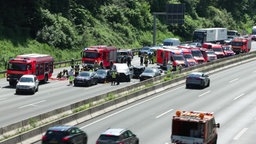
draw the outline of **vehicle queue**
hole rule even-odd
[[[138,55],[141,61],[140,66],[142,66],[143,70],[141,73],[145,70],[149,71],[149,64],[155,64],[159,65],[162,64],[162,68],[160,65],[160,69],[169,70],[167,65],[171,65],[172,67],[171,71],[179,70],[177,68],[181,69],[180,67],[184,68],[196,65],[202,63],[196,60],[196,56],[203,56],[204,60],[203,63],[218,59],[229,56],[235,55],[231,48],[225,48],[229,45],[224,45],[208,43],[204,43],[201,48],[199,45],[195,47],[193,43],[185,45],[187,46],[180,45],[173,47],[168,46],[150,47],[146,50],[140,51]],[[127,74],[120,76],[120,72],[117,71],[117,65],[121,63],[123,68],[127,70],[129,76],[127,78],[127,82],[129,82],[133,76],[133,67],[131,63],[132,58],[135,55],[128,55],[128,57],[131,56],[131,57],[120,61],[112,59],[111,61],[105,62],[102,60],[97,59],[93,61],[95,62],[90,61],[90,63],[84,63],[80,66],[81,65],[75,65],[73,60],[71,61],[70,70],[64,70],[58,74],[57,78],[69,78],[69,84],[73,86],[84,85],[89,86],[98,84],[100,81],[100,75],[102,75],[102,82],[104,83],[111,82],[111,85],[119,84],[120,80]],[[115,53],[109,54],[106,51],[105,53],[94,55],[96,59],[97,58],[102,56],[102,59],[112,57],[110,56],[116,57]],[[208,56],[208,52],[214,55],[214,53],[216,58],[212,59]],[[185,58],[185,55],[189,55],[189,57],[195,60],[192,62]],[[207,87],[211,84],[209,81],[201,87]],[[194,56],[192,52],[196,50],[198,53],[202,53]],[[229,50],[229,53],[225,55],[224,48]],[[223,52],[220,57],[217,54],[217,52]],[[190,87],[190,85],[187,80],[187,87]],[[176,57],[183,57],[177,60]],[[215,51],[215,46],[219,50]],[[146,78],[144,77],[140,80],[145,80]],[[127,56],[122,56],[121,60],[122,59]],[[42,140],[45,140],[45,135]],[[147,77],[147,78],[151,78],[153,76]],[[163,52],[167,52],[164,55]],[[84,56],[88,56],[85,53]],[[111,49],[114,50],[113,46]],[[183,63],[178,62],[182,61]],[[204,55],[204,51],[206,54]],[[138,143],[138,141],[135,142]]]

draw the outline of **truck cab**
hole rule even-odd
[[[216,144],[218,136],[217,132],[217,128],[219,128],[220,124],[215,122],[215,119],[213,113],[206,112],[192,111],[176,111],[176,115],[173,116],[172,121],[172,125],[171,142],[177,144]]]

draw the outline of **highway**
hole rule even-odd
[[[204,89],[185,89],[185,85],[181,85],[177,87],[142,100],[91,120],[79,125],[82,129],[88,133],[89,139],[89,144],[95,143],[100,133],[109,128],[127,128],[132,130],[140,139],[140,144],[166,144],[170,143],[171,127],[171,120],[177,109],[178,110],[191,110],[213,112],[216,118],[216,122],[220,122],[220,127],[218,130],[219,135],[218,144],[255,144],[254,138],[256,134],[256,106],[255,108],[256,100],[255,82],[256,76],[256,68],[255,66],[256,62],[251,62],[246,64],[236,67],[214,74],[210,75],[211,83],[211,87]]]
[[[32,95],[27,94],[21,95],[15,95],[15,88],[9,87],[9,83],[4,79],[0,79],[0,90],[1,88],[0,103],[1,107],[0,112],[0,125],[5,126],[28,118],[34,116],[74,103],[97,95],[106,93],[107,92],[139,82],[139,79],[134,79],[130,82],[121,82],[121,84],[117,86],[112,86],[109,83],[105,84],[100,84],[89,87],[78,87],[68,86],[68,80],[61,81],[57,80],[49,80],[48,84],[43,84],[39,85],[39,91]],[[133,65],[139,65],[139,59],[137,55],[132,62]],[[56,77],[58,72],[62,69],[55,69],[53,77]],[[157,66],[155,65],[149,65],[152,66]]]
[[[255,102],[254,81],[256,72],[255,61],[247,64],[232,68],[227,70],[210,76],[211,80],[211,87],[201,90],[187,90],[184,85],[152,97],[135,103],[89,121],[80,126],[89,134],[89,144],[94,143],[101,132],[110,127],[124,127],[129,128],[137,134],[142,144],[149,144],[170,143],[169,139],[171,127],[171,117],[177,109],[186,110],[214,111],[215,113],[217,122],[220,122],[221,126],[219,130],[219,138],[218,143],[222,144],[237,143],[244,143],[243,140],[250,143],[249,139],[256,134],[253,130],[255,127],[256,115],[254,106]],[[133,84],[139,82],[138,80],[133,80],[129,83],[122,83],[118,86],[112,86],[109,84],[100,84],[90,87],[74,87],[68,86],[68,81],[62,81],[52,80],[46,84],[40,85],[39,92],[34,95],[15,95],[15,88],[10,88],[6,79],[0,79],[0,86],[1,89],[0,102],[1,107],[0,112],[0,125],[4,126],[38,114],[46,112],[90,97]],[[138,57],[136,56],[133,62],[138,63]]]

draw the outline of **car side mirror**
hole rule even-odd
[[[217,123],[213,125],[215,126],[213,127],[220,128],[220,123]]]

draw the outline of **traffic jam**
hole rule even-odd
[[[10,86],[16,88],[16,94],[25,93],[34,94],[39,91],[40,83],[47,83],[50,79],[63,80],[68,80],[68,86],[82,86],[87,87],[95,85],[99,83],[108,84],[115,86],[123,82],[131,82],[133,78],[139,81],[144,81],[151,78],[170,73],[174,71],[180,72],[184,69],[205,63],[232,56],[242,53],[248,53],[251,49],[251,41],[254,40],[252,36],[241,36],[237,31],[224,28],[207,28],[194,31],[192,42],[181,43],[179,39],[175,38],[166,38],[161,45],[155,46],[146,46],[136,51],[129,49],[120,49],[113,46],[99,45],[83,48],[81,55],[81,63],[77,63],[72,59],[69,67],[64,69],[58,73],[56,77],[53,77],[54,69],[54,59],[52,56],[43,54],[27,54],[19,55],[9,61],[7,69],[7,80]],[[175,116],[173,116],[173,121],[172,125],[173,129],[171,137],[173,143],[188,143],[184,139],[188,140],[192,137],[197,138],[197,143],[202,143],[206,141],[217,142],[217,133],[207,134],[210,123],[214,129],[221,126],[215,123],[213,114],[205,112],[181,111],[177,111]],[[42,139],[42,143],[49,143],[54,142],[59,143],[60,141],[71,142],[74,134],[79,134],[83,143],[87,143],[87,134],[75,126],[56,126],[48,129]],[[121,139],[123,135],[128,134],[130,139],[129,143],[139,144],[139,138],[128,129],[110,129],[101,134],[96,144],[107,143],[111,140],[121,143],[125,143],[125,139]],[[210,87],[210,78],[206,73],[198,72],[193,72],[186,77],[186,88],[190,88],[193,86]],[[59,137],[57,133],[62,133],[66,134]],[[138,61],[135,65],[134,62],[136,56]],[[190,129],[196,130],[192,134]],[[193,121],[187,117],[193,117]],[[183,131],[179,131],[182,127]],[[205,135],[213,135],[207,137]]]
[[[81,60],[82,64],[78,64],[72,59],[69,67],[58,73],[56,77],[58,79],[65,79],[69,80],[69,86],[91,86],[100,83],[111,83],[111,85],[118,85],[122,82],[129,82],[133,79],[138,79],[141,81],[164,74],[168,71],[177,71],[189,67],[227,57],[233,56],[237,54],[250,52],[253,37],[247,36],[241,36],[236,30],[228,30],[225,28],[207,28],[203,29],[198,29],[193,32],[193,42],[181,43],[179,39],[175,38],[166,38],[160,46],[146,46],[136,51],[129,49],[121,49],[111,46],[100,45],[84,48],[81,53]],[[54,58],[48,55],[38,54],[27,54],[23,55],[19,55],[15,58],[10,60],[8,64],[7,75],[7,80],[10,86],[15,87],[22,75],[32,74],[36,76],[35,84],[24,83],[18,88],[19,92],[26,91],[34,93],[38,90],[36,82],[39,81],[45,83],[52,77],[54,64]],[[138,56],[140,62],[133,65],[134,56]]]

